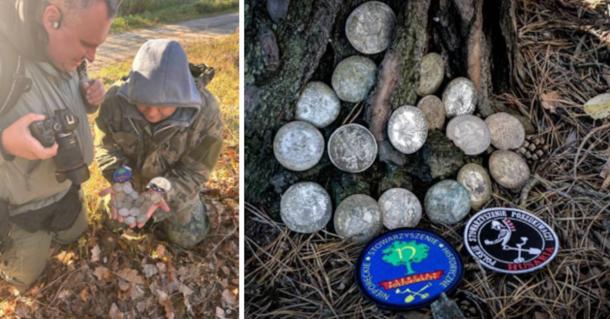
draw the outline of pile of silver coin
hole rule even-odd
[[[443,180],[430,187],[425,196],[423,209],[419,199],[409,190],[398,188],[388,190],[377,200],[365,194],[355,194],[344,199],[334,211],[334,228],[339,236],[363,243],[375,236],[382,228],[415,227],[419,222],[424,211],[431,222],[442,224],[454,224],[464,219],[472,209],[479,209],[491,198],[492,186],[490,175],[498,184],[508,189],[516,190],[522,187],[531,175],[526,161],[516,151],[525,141],[525,129],[517,117],[507,113],[497,113],[483,119],[475,115],[478,100],[477,91],[472,81],[464,77],[453,78],[445,87],[440,98],[435,95],[445,80],[445,63],[439,53],[430,53],[424,56],[420,64],[420,80],[416,92],[421,97],[416,106],[407,105],[397,106],[387,122],[387,135],[392,147],[404,154],[414,154],[425,145],[429,130],[445,130],[445,135],[465,154],[471,156],[489,154],[489,170],[478,164],[467,164],[458,173],[456,180]],[[357,103],[365,99],[376,82],[377,66],[369,57],[356,55],[341,61],[334,71],[331,82],[332,88],[323,82],[312,82],[307,84],[296,105],[296,120],[280,128],[274,139],[274,154],[279,163],[290,171],[305,171],[317,165],[323,154],[325,141],[319,129],[330,125],[338,116],[342,101]],[[282,219],[288,228],[296,232],[311,233],[323,229],[332,216],[331,198],[321,185],[311,182],[302,182],[292,186],[282,195],[280,211]],[[368,1],[356,8],[346,20],[346,35],[353,47],[362,54],[377,54],[388,48],[396,18],[390,7],[378,1]],[[331,163],[341,171],[352,173],[365,172],[377,160],[378,144],[369,129],[359,124],[347,124],[339,127],[331,134],[326,147]]]
[[[121,178],[114,178],[115,181],[112,186],[113,192],[113,199],[112,203],[113,207],[123,219],[123,223],[127,225],[142,224],[146,223],[147,219],[147,212],[150,207],[157,204],[164,199],[164,193],[171,189],[171,183],[166,179],[162,177],[157,177],[151,180],[148,184],[145,192],[140,193],[133,188],[131,181],[131,170],[123,166],[116,171],[120,172],[114,176],[122,175]]]

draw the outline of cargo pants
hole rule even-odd
[[[152,220],[147,222],[160,223],[170,242],[186,249],[190,249],[194,247],[202,241],[203,241],[209,230],[210,224],[208,214],[208,210],[202,199],[198,196],[182,203],[174,202],[169,203],[170,207],[170,212],[165,212],[159,209],[154,213]],[[114,230],[117,230],[126,227],[121,224],[109,218],[108,226]],[[105,215],[110,216],[109,212],[110,196],[104,198],[103,206],[108,213]]]
[[[10,225],[9,235],[10,242],[4,252],[0,252],[0,276],[20,291],[25,291],[42,273],[50,256],[51,244],[56,243],[60,245],[66,245],[74,242],[87,230],[87,209],[83,206],[80,213],[72,226],[67,230],[56,232],[51,232],[42,230],[31,233],[23,229],[12,223]]]

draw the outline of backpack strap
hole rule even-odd
[[[23,94],[31,89],[32,81],[25,76],[25,58],[17,53],[10,45],[5,45],[0,51],[0,59],[2,67],[0,74],[0,116],[12,108]]]

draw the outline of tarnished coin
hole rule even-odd
[[[362,243],[367,241],[375,236],[382,228],[381,212],[377,203],[373,198],[367,195],[357,194],[348,197],[340,203],[335,212],[334,221],[334,226],[337,233],[340,237]]]
[[[525,142],[525,130],[522,123],[515,117],[507,113],[499,112],[488,116],[485,121],[489,129],[491,137],[491,144],[498,149],[502,150],[517,149]]]
[[[275,157],[281,165],[288,169],[295,171],[304,171],[311,168],[317,164],[323,155],[324,149],[324,138],[317,128],[307,122],[299,121],[294,121],[284,125],[280,128],[275,136],[273,145]]]
[[[377,1],[370,1],[364,3],[356,8],[349,16],[346,22],[346,36],[354,48],[358,51],[364,54],[375,54],[384,51],[390,44],[392,33],[396,20],[393,10],[387,4]]]
[[[462,77],[458,77],[451,81],[444,90],[442,100],[445,107],[446,115],[450,117],[467,114],[471,114],[475,111],[478,98],[474,84],[469,79]]]
[[[487,202],[491,197],[492,188],[490,176],[485,168],[480,165],[474,163],[470,163],[462,167],[459,172],[456,180],[465,187],[470,192],[470,204],[472,209],[477,210]]]
[[[130,209],[126,208],[122,208],[118,210],[118,214],[123,217],[129,216],[130,214]]]
[[[134,207],[130,209],[129,214],[132,216],[138,216],[140,213],[140,208],[138,207]]]
[[[122,183],[123,191],[124,192],[127,194],[129,194],[135,191],[131,183],[129,182],[125,182],[127,183]]]
[[[417,89],[417,93],[419,96],[423,96],[435,93],[441,85],[444,78],[444,63],[442,57],[437,53],[429,53],[423,57],[420,64],[419,77],[419,84]]]
[[[410,154],[414,153],[424,145],[428,134],[428,128],[426,119],[424,113],[418,108],[411,106],[401,106],[393,112],[388,122],[388,136],[391,143],[396,149],[405,154]]]
[[[426,120],[429,129],[442,129],[444,125],[446,116],[445,113],[445,109],[441,99],[434,95],[427,95],[418,102],[417,107],[424,113]]]
[[[458,182],[453,180],[443,180],[429,188],[425,197],[425,208],[428,218],[433,222],[439,224],[455,224],[462,220],[467,215],[470,210],[470,200],[468,190]]]
[[[133,201],[137,200],[137,199],[139,196],[138,192],[134,190],[132,192],[128,193],[128,195]]]
[[[459,115],[452,119],[447,125],[446,132],[448,138],[467,155],[477,155],[485,152],[488,148],[491,142],[489,129],[484,121],[478,117],[471,115]]]
[[[511,189],[519,189],[526,183],[530,176],[530,170],[525,160],[518,154],[512,151],[498,150],[492,153],[489,159],[489,166],[490,174],[497,183],[504,187]]]
[[[379,199],[379,205],[382,215],[382,221],[386,228],[391,229],[402,227],[415,227],[420,221],[422,214],[422,207],[420,201],[413,193],[406,189],[400,188],[393,188],[384,192]]]
[[[340,99],[344,101],[355,103],[359,102],[365,99],[368,93],[375,83],[377,68],[375,64],[371,59],[361,56],[351,56],[341,61],[334,70],[331,81],[333,88]]]
[[[300,97],[297,102],[295,119],[308,122],[319,128],[323,128],[330,124],[336,119],[339,114],[341,106],[338,98],[333,90],[329,86],[322,82],[315,81],[307,84]]]
[[[369,168],[374,162],[377,156],[377,144],[372,134],[368,129],[361,125],[352,123],[339,127],[330,137],[328,143],[328,152],[330,160],[336,167],[343,171],[354,173],[362,172]]]
[[[280,208],[280,212],[281,218],[288,228],[295,232],[304,233],[311,233],[316,232],[324,228],[329,221],[332,215],[332,205],[330,196],[323,187],[316,183],[310,182],[301,182],[291,186],[281,197]]]
[[[135,223],[136,222],[136,218],[133,216],[129,216],[125,218],[125,224],[130,225]]]

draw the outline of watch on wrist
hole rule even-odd
[[[15,157],[15,156],[8,153],[4,147],[2,140],[2,136],[4,132],[4,129],[0,129],[0,153],[5,161],[12,161]]]

